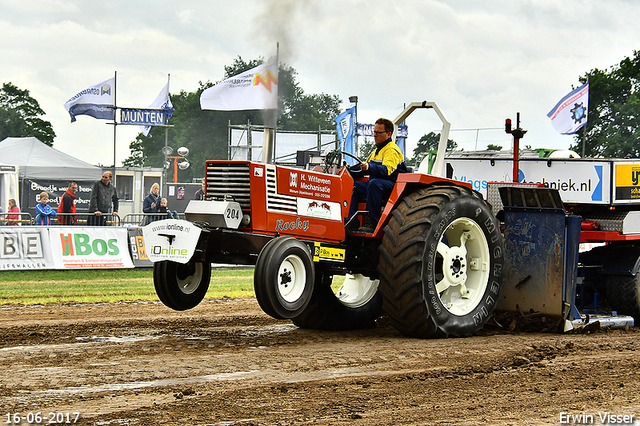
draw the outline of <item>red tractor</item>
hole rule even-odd
[[[204,297],[209,284],[212,263],[255,265],[254,284],[257,300],[264,312],[277,319],[289,319],[299,327],[329,330],[348,330],[372,327],[381,315],[387,315],[392,326],[405,335],[423,338],[470,335],[482,327],[495,309],[501,287],[504,244],[499,222],[481,195],[468,184],[440,177],[444,155],[438,155],[430,175],[421,166],[416,173],[401,173],[373,234],[352,233],[344,228],[350,205],[354,180],[346,168],[332,167],[333,173],[247,161],[206,161],[206,200],[191,202],[186,211],[187,221],[169,220],[155,222],[144,229],[147,252],[154,262],[154,284],[160,300],[171,309],[183,310],[195,307]],[[443,123],[439,153],[444,154],[450,126],[434,102],[411,103],[394,121],[397,125],[417,108],[428,108],[436,111]],[[347,276],[337,291],[331,287],[335,275]]]

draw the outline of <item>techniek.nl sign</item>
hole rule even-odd
[[[611,202],[611,195],[608,189],[611,181],[611,163],[604,161],[587,161],[573,160],[569,161],[541,159],[539,160],[521,160],[519,164],[519,172],[518,181],[524,183],[541,183],[546,187],[558,190],[563,201],[568,202],[607,204]],[[487,196],[487,182],[513,182],[513,162],[507,159],[447,158],[445,162],[445,167],[452,171],[452,179],[471,183],[474,189]]]

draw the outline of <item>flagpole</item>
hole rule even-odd
[[[275,163],[276,139],[277,116],[278,106],[278,101],[277,92],[278,86],[276,83],[275,88],[276,91],[275,96],[275,109],[264,109],[263,112],[264,121],[263,140],[263,162],[266,164],[271,164]],[[276,64],[276,71],[275,75],[278,76],[279,58],[279,42],[277,43]]]
[[[115,178],[116,168],[116,156],[117,134],[117,125],[116,116],[117,104],[116,100],[117,86],[117,71],[115,71],[114,76],[114,107],[113,111],[114,117],[113,116],[114,124],[114,133],[113,137],[114,137],[113,160],[113,173]]]
[[[582,154],[582,158],[586,157],[585,156],[586,144],[587,137],[587,133],[586,129],[588,121],[588,103],[587,105],[587,113],[586,111],[587,120],[585,123],[585,125],[583,127],[583,137]],[[590,83],[589,82],[588,79],[586,84]]]
[[[166,165],[168,158],[167,150],[168,144],[168,127],[165,127],[165,136],[164,153],[165,159],[164,157],[163,170],[163,191],[162,193],[166,195],[167,170]],[[167,86],[169,89],[170,78],[170,74],[168,74],[168,81]],[[164,124],[166,125],[168,124],[166,120],[166,113],[165,116],[165,120]],[[167,98],[169,96],[168,92],[167,94]]]

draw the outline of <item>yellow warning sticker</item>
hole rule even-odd
[[[318,263],[321,259],[326,260],[339,261],[343,262],[345,259],[345,249],[330,247],[323,246],[319,243],[317,241],[314,245],[314,254],[313,261]]]

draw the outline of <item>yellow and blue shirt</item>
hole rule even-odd
[[[377,146],[375,151],[370,154],[366,161],[369,163],[369,174],[370,178],[375,178],[396,181],[398,173],[402,173],[407,172],[407,168],[404,159],[403,155],[398,146],[390,139]]]

